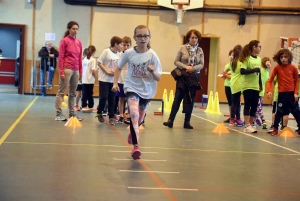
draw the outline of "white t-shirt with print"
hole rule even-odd
[[[120,58],[121,54],[120,52],[115,53],[110,50],[112,49],[108,48],[104,50],[98,59],[98,63],[99,62],[104,65],[104,66],[108,71],[112,71],[114,72],[117,67],[119,58]],[[114,79],[114,76],[111,76],[107,74],[98,66],[98,79],[99,81],[113,83]]]
[[[156,53],[151,49],[146,52],[142,53],[138,53],[132,48],[125,51],[119,60],[118,66],[121,70],[128,62],[128,72],[126,77],[124,81],[124,93],[130,92],[134,92],[138,94],[142,98],[146,99],[150,99],[154,97],[157,91],[157,81],[153,77],[153,76],[147,69],[147,65],[153,65],[154,71],[161,75],[162,69],[160,61]]]
[[[95,80],[95,78],[92,73],[96,68],[96,62],[95,58],[91,57],[90,56],[90,60],[89,58],[88,60],[86,56],[82,62],[82,83],[85,84],[94,84]]]

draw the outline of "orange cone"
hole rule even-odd
[[[278,136],[283,137],[292,138],[296,138],[295,134],[294,133],[290,128],[291,127],[285,127],[279,134]]]
[[[229,133],[228,129],[226,127],[223,123],[220,123],[211,131],[215,133],[224,134]]]
[[[78,127],[82,127],[82,125],[79,120],[78,120],[76,116],[74,117],[73,115],[67,122],[65,125],[66,126]]]

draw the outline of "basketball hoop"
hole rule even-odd
[[[190,3],[182,2],[174,2],[173,4],[177,14],[177,21],[175,22],[180,23],[182,23],[182,20],[184,16],[185,12],[185,6],[188,6],[189,4]]]

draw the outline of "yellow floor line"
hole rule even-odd
[[[249,137],[251,137],[267,143],[278,147],[283,149],[287,150],[296,154],[300,154],[300,152],[294,150],[277,144],[267,140],[260,138],[254,135],[257,135],[255,134],[248,134],[244,132],[228,127],[227,128],[227,129],[240,133]],[[212,121],[202,117],[192,114],[193,116],[198,118],[212,123],[217,125],[218,123]]]
[[[10,134],[17,125],[25,115],[30,108],[38,98],[37,96],[27,107],[22,113],[19,117],[10,127],[2,137],[1,136],[0,143],[0,147],[2,144]]]
[[[179,148],[157,147],[142,147],[140,148],[147,149],[151,149],[168,150],[187,151],[207,152],[226,153],[234,153],[249,154],[268,155],[272,155],[291,156],[299,156],[300,154],[288,154],[265,152],[250,152],[231,150],[209,150],[195,149]],[[56,143],[49,143],[29,142],[4,142],[4,144],[20,144],[39,145],[47,145],[66,146],[81,146],[100,147],[108,147],[123,148],[127,148],[127,146],[112,145],[94,144],[76,144]]]

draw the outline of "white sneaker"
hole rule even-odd
[[[257,133],[257,130],[250,125],[248,125],[244,128],[243,132],[252,133]]]

